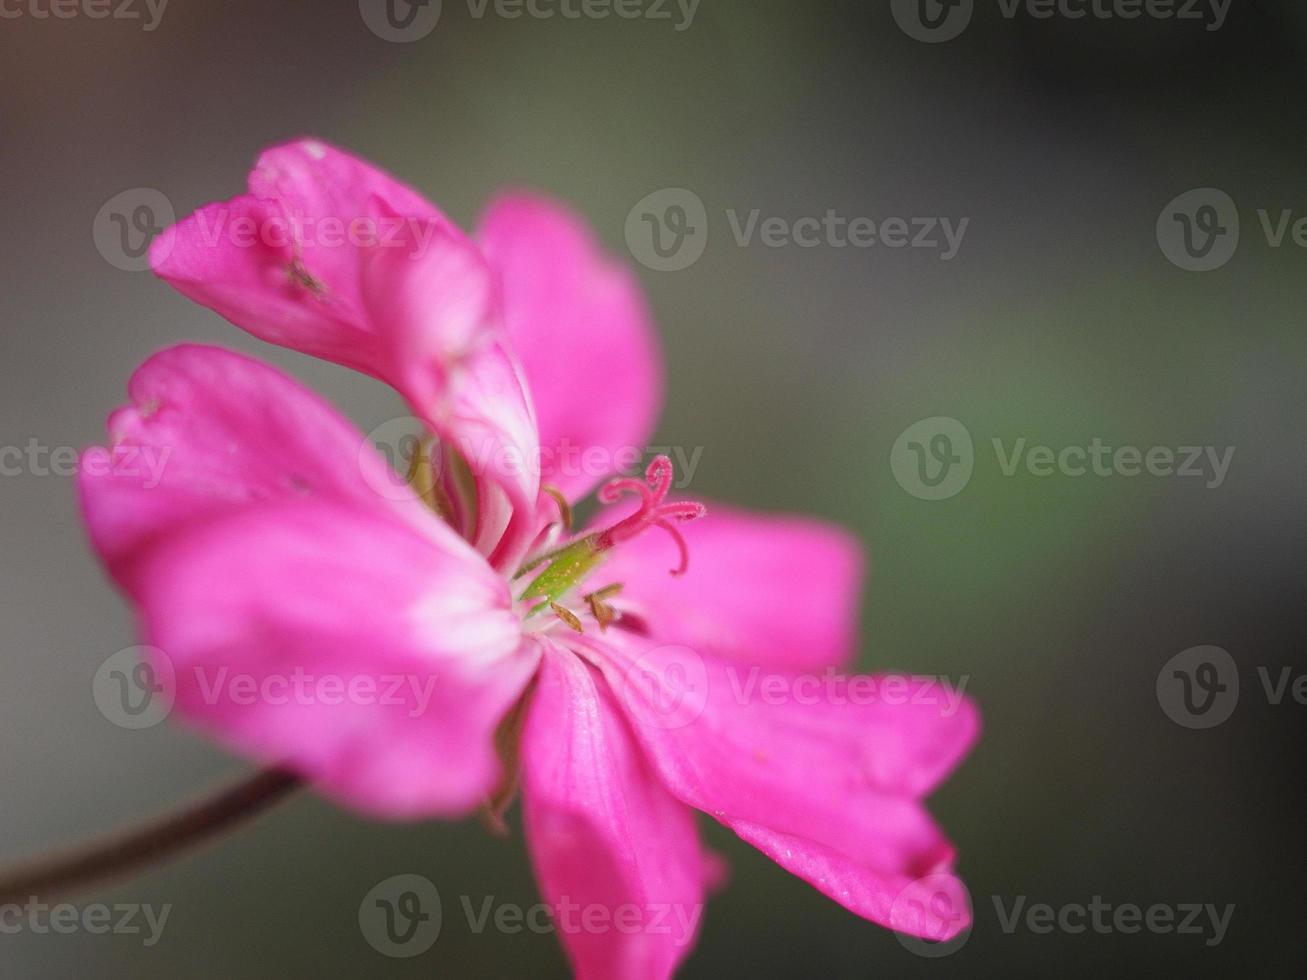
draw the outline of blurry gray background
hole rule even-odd
[[[1008,18],[983,1],[964,34],[943,44],[919,43],[898,27],[886,2],[704,0],[693,22],[478,18],[449,1],[437,28],[416,44],[387,43],[369,31],[355,2],[172,0],[153,32],[130,20],[38,19],[11,1],[0,31],[0,446],[82,447],[97,442],[133,368],[154,350],[184,340],[214,341],[270,359],[322,391],[367,429],[401,412],[386,389],[340,369],[258,343],[145,274],[121,272],[96,252],[91,225],[104,203],[128,188],[157,188],[181,213],[236,193],[261,147],[311,133],[353,149],[413,183],[466,225],[502,185],[532,186],[569,200],[621,254],[628,211],[658,188],[689,187],[706,202],[711,232],[703,258],[679,273],[642,272],[666,342],[670,387],[659,442],[705,447],[693,490],[710,498],[819,515],[854,528],[872,554],[862,664],[967,678],[988,726],[979,749],[934,800],[978,909],[970,942],[947,959],[923,959],[715,829],[709,835],[734,868],[684,976],[1283,976],[1300,971],[1303,953],[1302,705],[1267,703],[1256,668],[1303,670],[1305,249],[1267,245],[1255,210],[1307,212],[1303,116],[1307,19],[1298,4],[1235,0],[1219,31],[1194,22]],[[173,903],[165,935],[152,949],[133,936],[0,936],[0,975],[7,977],[566,976],[553,936],[473,934],[456,896],[529,905],[537,900],[520,835],[498,842],[475,825],[374,826],[306,797],[218,848],[87,900]],[[133,820],[244,771],[244,765],[171,725],[133,733],[106,722],[91,698],[91,678],[108,655],[135,642],[130,615],[86,550],[70,479],[27,471],[0,477],[0,861]],[[1230,475],[1218,489],[1192,479],[1003,476],[989,447],[992,437],[1036,443],[1237,447]],[[783,216],[967,216],[966,240],[950,262],[931,250],[738,247],[725,210]],[[1234,903],[1230,932],[1214,947],[1199,936],[1004,932],[993,902],[1088,903],[1096,894],[1111,904]],[[434,880],[445,897],[446,927],[433,950],[410,962],[379,957],[358,933],[358,903],[379,880],[410,871]],[[1163,256],[1153,230],[1164,205],[1182,192],[1213,185],[1239,203],[1244,238],[1231,262],[1212,273],[1183,272]],[[948,501],[921,501],[896,483],[888,459],[899,432],[930,415],[958,418],[976,439],[977,467],[969,487]],[[1232,719],[1208,732],[1179,727],[1159,707],[1154,683],[1170,657],[1200,643],[1225,647],[1239,664],[1243,693]]]

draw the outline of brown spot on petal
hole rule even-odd
[[[326,291],[325,285],[310,273],[301,259],[295,258],[289,266],[289,275],[292,282],[304,288],[318,297],[325,295]]]

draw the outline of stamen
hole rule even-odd
[[[581,624],[576,615],[558,604],[603,561],[605,554],[619,544],[635,537],[651,527],[659,527],[671,536],[678,549],[679,563],[670,573],[676,576],[684,575],[688,567],[688,547],[676,525],[699,519],[705,515],[706,509],[701,503],[686,501],[665,501],[671,487],[674,473],[671,459],[659,455],[648,465],[645,483],[626,477],[612,480],[598,491],[601,501],[612,503],[628,492],[640,496],[641,505],[637,511],[605,530],[585,535],[558,549],[538,557],[519,571],[516,579],[544,565],[519,597],[524,602],[534,601],[526,614],[528,618],[550,607],[564,623],[581,632]],[[617,613],[604,601],[617,590],[600,590],[585,598],[602,629],[617,619]]]
[[[619,618],[619,613],[605,600],[620,593],[624,587],[621,583],[614,583],[589,594],[584,597],[600,627],[601,632],[606,632],[607,628]]]
[[[584,633],[583,625],[575,613],[555,602],[549,602],[550,607],[557,617],[577,633]]]
[[[407,483],[412,487],[418,496],[431,510],[448,523],[453,523],[453,503],[440,481],[433,458],[436,447],[435,441],[429,436],[422,436],[413,452],[405,478]]]
[[[573,527],[573,512],[571,506],[564,495],[558,488],[546,484],[541,487],[542,492],[551,497],[557,505],[559,511],[562,524],[565,530],[570,532]]]

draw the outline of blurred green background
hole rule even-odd
[[[1307,75],[1307,16],[1298,4],[1235,0],[1219,31],[1189,21],[1006,18],[983,1],[960,38],[925,45],[898,28],[888,2],[704,0],[688,30],[653,21],[476,18],[447,0],[437,29],[415,44],[386,43],[367,29],[356,3],[172,0],[155,31],[117,20],[0,19],[0,445],[84,446],[96,441],[133,368],[152,351],[185,339],[221,343],[270,359],[322,391],[367,429],[403,411],[388,391],[343,370],[258,343],[146,275],[121,272],[97,254],[90,227],[102,204],[128,188],[158,188],[179,212],[238,193],[261,147],[309,133],[351,148],[412,182],[466,226],[503,185],[532,186],[570,201],[624,257],[627,212],[655,189],[688,187],[706,202],[711,230],[704,257],[683,272],[642,272],[670,360],[668,405],[656,443],[705,447],[692,489],[705,497],[823,516],[856,530],[872,555],[861,664],[963,678],[987,717],[982,745],[934,800],[978,909],[971,939],[948,958],[922,958],[714,828],[709,837],[733,866],[731,886],[713,902],[686,977],[1287,976],[1302,970],[1302,705],[1268,703],[1255,670],[1302,669],[1307,250],[1265,242],[1255,211],[1307,213],[1302,101]],[[216,849],[95,898],[174,905],[163,941],[149,949],[133,936],[0,936],[0,975],[7,977],[566,976],[553,936],[473,934],[455,896],[529,905],[538,901],[519,834],[499,842],[474,825],[377,826],[305,798]],[[1,477],[0,856],[18,856],[140,817],[241,771],[243,765],[172,725],[134,733],[109,725],[90,698],[90,680],[105,657],[135,642],[129,614],[85,549],[70,480],[29,474]],[[1237,447],[1229,476],[1218,489],[1192,479],[1003,476],[989,443],[1025,437],[1031,444]],[[783,216],[967,216],[965,243],[950,262],[927,250],[738,247],[725,210]],[[1230,930],[1218,946],[1187,935],[1004,932],[992,896],[1035,903],[1235,904]],[[445,895],[445,927],[434,949],[413,961],[382,959],[359,935],[357,905],[377,881],[402,872],[426,875]],[[1154,235],[1159,212],[1182,191],[1211,185],[1239,204],[1244,236],[1230,264],[1210,273],[1186,273],[1165,259]],[[1232,719],[1209,732],[1179,727],[1159,708],[1155,680],[1170,657],[1200,643],[1225,647],[1239,664],[1244,691]],[[958,418],[976,440],[971,484],[949,500],[921,501],[895,482],[889,451],[904,428],[932,415]]]

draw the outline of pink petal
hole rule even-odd
[[[609,679],[649,759],[672,796],[719,819],[781,863],[857,913],[888,926],[891,905],[906,886],[925,875],[948,871],[954,851],[918,800],[967,752],[979,729],[976,713],[969,703],[902,704],[870,699],[854,688],[795,686],[790,676],[788,688],[763,682],[769,675],[703,657],[686,647],[659,646],[610,631],[606,641],[584,640],[584,648]],[[934,921],[930,938],[946,926]]]
[[[609,258],[582,221],[557,203],[519,192],[499,199],[484,217],[477,237],[499,277],[503,293],[507,331],[523,365],[539,419],[544,482],[558,487],[570,500],[580,498],[603,477],[636,464],[657,419],[662,393],[661,354],[640,285],[630,270]]]
[[[153,540],[210,518],[266,500],[323,500],[395,516],[443,542],[454,536],[426,509],[352,424],[310,391],[275,368],[241,354],[214,347],[185,344],[154,355],[134,374],[129,386],[132,404],[115,412],[109,420],[110,448],[91,450],[83,457],[78,486],[92,542],[119,579],[134,555]]]
[[[495,731],[528,682],[539,659],[535,645],[524,645],[505,582],[457,538],[445,549],[395,519],[326,501],[267,502],[166,537],[148,551],[134,579],[147,643],[167,653],[176,674],[176,711],[186,722],[265,764],[290,765],[330,798],[372,816],[397,819],[464,815],[483,803],[501,781],[501,770],[494,744]]]
[[[538,448],[535,419],[521,371],[502,339],[496,293],[489,268],[476,248],[461,237],[430,227],[414,236],[412,250],[376,250],[363,267],[363,295],[370,317],[382,327],[393,366],[387,370],[395,385],[442,440],[458,449],[477,478],[477,525],[470,529],[476,546],[501,569],[514,570],[538,530],[535,508],[539,491]]]
[[[834,848],[801,836],[782,833],[757,824],[738,821],[729,824],[737,834],[791,873],[813,885],[820,892],[864,918],[904,933],[934,942],[949,941],[970,926],[972,920],[969,893],[961,880],[946,867],[890,872],[869,869],[866,865]]]
[[[675,546],[664,535],[650,532],[616,548],[602,570],[604,580],[626,585],[618,604],[646,618],[661,638],[739,662],[800,670],[847,664],[855,648],[865,559],[858,542],[843,530],[808,519],[751,513],[711,503],[706,517],[682,528],[689,551],[689,569],[682,578],[667,574],[677,561]]]
[[[523,738],[523,791],[527,838],[544,898],[553,908],[559,934],[580,980],[665,980],[694,946],[708,884],[717,874],[714,862],[702,851],[691,811],[667,794],[648,767],[606,685],[591,668],[570,653],[551,644],[542,663]]]
[[[453,229],[441,212],[414,191],[373,166],[317,140],[303,139],[265,151],[249,176],[249,193],[227,202],[207,205],[157,238],[150,252],[155,273],[186,295],[263,340],[337,362],[386,379],[387,351],[363,311],[359,293],[360,263],[371,247],[400,248],[393,236],[419,222]]]

